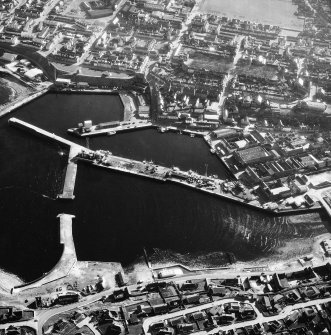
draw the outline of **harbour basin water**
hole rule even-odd
[[[57,214],[62,213],[74,214],[73,232],[79,260],[119,261],[129,265],[141,256],[143,246],[152,252],[152,262],[174,261],[201,266],[215,266],[225,264],[228,260],[225,256],[226,251],[234,254],[238,260],[256,260],[268,253],[272,253],[291,239],[304,239],[327,231],[329,225],[317,215],[303,216],[296,220],[286,217],[275,218],[181,186],[158,182],[108,171],[79,163],[75,192],[76,200],[67,202],[55,200],[62,187],[67,159],[67,149],[51,143],[8,125],[8,118],[14,116],[82,144],[86,142],[66,133],[66,129],[86,119],[92,119],[96,123],[122,118],[122,107],[117,96],[103,95],[48,94],[23,107],[0,120],[0,148],[2,156],[0,163],[0,212],[1,218],[0,253],[5,256],[0,259],[0,267],[16,274],[26,280],[34,279],[51,269],[61,254]],[[210,153],[208,147],[202,139],[148,130],[113,136],[93,138],[90,144],[92,148],[105,148],[117,154],[138,159],[151,159],[156,163],[204,172],[208,163],[208,173],[215,173],[222,177],[225,170],[220,161]]]

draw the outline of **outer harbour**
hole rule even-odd
[[[3,136],[12,140],[2,149],[5,155],[20,157],[14,166],[12,160],[3,161],[2,189],[7,227],[4,236],[8,242],[2,245],[4,254],[10,252],[9,246],[16,246],[12,252],[17,262],[10,259],[4,267],[28,280],[35,279],[50,269],[59,257],[57,225],[56,215],[60,212],[74,212],[79,223],[74,226],[74,236],[79,260],[120,261],[124,264],[133,263],[141,257],[143,246],[150,251],[153,264],[173,262],[205,267],[218,266],[229,264],[228,253],[233,254],[238,261],[257,261],[266,256],[276,260],[293,258],[313,251],[314,238],[328,231],[327,218],[316,213],[289,217],[276,217],[245,208],[238,209],[236,204],[185,189],[179,186],[162,184],[137,177],[122,175],[79,164],[73,203],[59,203],[55,200],[63,185],[68,151],[64,147],[44,141],[9,125],[6,120],[14,115],[85,146],[85,141],[66,133],[65,129],[88,117],[90,112],[90,95],[78,95],[48,94],[2,119]],[[140,160],[152,160],[156,163],[170,167],[174,165],[185,170],[192,169],[202,174],[216,174],[223,179],[228,174],[221,161],[209,152],[207,144],[200,138],[191,138],[187,135],[159,133],[155,130],[146,130],[111,136],[90,138],[90,148],[109,150],[114,154]],[[94,105],[94,119],[99,122],[123,117],[121,107],[116,96],[97,96],[101,105]],[[41,232],[44,248],[36,242],[28,243],[36,233],[28,234],[30,225]],[[38,266],[32,268],[29,262],[31,255],[39,253],[40,247],[45,250]],[[17,227],[10,224],[13,212],[22,213],[17,219]],[[13,229],[27,229],[24,234],[12,235]],[[8,180],[8,169],[15,171]],[[31,225],[21,224],[28,217]],[[288,243],[293,238],[297,239],[297,243]],[[21,247],[30,251],[22,254]],[[49,152],[45,158],[43,147]],[[127,240],[129,248],[121,242]],[[19,146],[22,141],[27,144],[23,147]],[[298,247],[305,240],[305,247]],[[114,108],[107,109],[110,103]],[[36,180],[36,167],[39,173]],[[36,206],[40,210],[34,213]],[[23,166],[20,159],[26,162]],[[92,220],[95,226],[91,229]],[[108,232],[100,235],[100,231]],[[17,201],[17,196],[23,200]]]

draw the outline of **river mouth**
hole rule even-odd
[[[76,198],[72,201],[55,200],[63,185],[68,149],[43,140],[21,130],[10,127],[7,121],[9,117],[16,117],[83,145],[85,141],[67,134],[66,130],[85,120],[92,119],[95,123],[121,119],[123,108],[118,97],[114,95],[47,94],[23,107],[0,120],[0,148],[3,158],[0,162],[0,209],[2,233],[0,237],[0,253],[10,256],[1,259],[0,267],[16,274],[27,281],[34,280],[52,268],[60,257],[62,248],[59,242],[59,223],[56,217],[60,212],[76,215],[73,224],[73,234],[79,260],[122,262],[125,266],[140,259],[144,247],[148,250],[153,264],[179,261],[187,265],[202,266],[219,266],[228,263],[227,253],[233,253],[237,260],[250,261],[275,253],[291,239],[300,239],[304,242],[329,230],[327,221],[318,214],[303,215],[296,220],[286,217],[274,217],[177,185],[153,181],[138,177],[108,171],[79,163],[75,192]],[[151,129],[119,135],[93,138],[90,142],[91,148],[105,148],[118,155],[141,160],[146,159],[168,166],[174,165],[186,170],[191,169],[202,173],[217,174],[224,179],[226,171],[221,163],[209,150],[203,139],[170,133],[161,134]]]

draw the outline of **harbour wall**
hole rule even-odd
[[[74,242],[72,231],[72,220],[75,216],[67,214],[59,214],[58,217],[60,220],[60,242],[63,246],[63,251],[60,259],[56,265],[47,273],[43,276],[29,283],[14,287],[11,291],[12,294],[16,294],[24,291],[38,288],[44,285],[55,281],[65,277],[68,275],[76,263],[77,259]]]

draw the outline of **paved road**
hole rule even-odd
[[[106,27],[99,32],[94,34],[90,39],[87,46],[86,50],[80,58],[79,62],[75,65],[79,65],[83,64],[86,59],[90,54],[91,48],[93,48],[95,42],[102,36],[105,31],[107,31],[108,25],[106,25]],[[110,23],[116,16],[126,2],[126,0],[121,0],[118,4],[117,9],[114,11],[109,20]]]
[[[41,335],[42,333],[42,329],[47,320],[56,315],[67,312],[71,310],[77,309],[93,303],[101,299],[103,296],[111,294],[114,291],[110,290],[107,290],[97,294],[83,298],[80,302],[60,307],[46,310],[39,311],[36,313],[38,313],[35,319],[39,321],[38,322],[37,335]]]
[[[144,333],[149,335],[149,330],[151,325],[154,323],[167,320],[167,319],[172,318],[183,316],[184,316],[189,313],[193,313],[198,312],[217,306],[223,305],[226,303],[231,303],[235,302],[237,303],[239,302],[233,299],[222,299],[224,300],[219,300],[214,302],[198,306],[172,313],[157,316],[146,319],[143,324]],[[256,307],[251,304],[247,302],[244,302],[248,304],[253,308],[257,315],[262,315],[257,309]],[[257,323],[256,318],[253,323]],[[221,328],[223,329],[223,327],[216,328],[218,329]]]
[[[266,317],[257,309],[254,305],[250,304],[253,308],[257,316],[254,320],[247,321],[226,326],[222,326],[215,328],[208,332],[208,334],[216,334],[221,330],[226,331],[241,327],[252,326],[259,323],[269,322],[286,318],[286,316],[290,315],[292,311],[301,308],[303,308],[329,302],[331,301],[331,297],[326,299],[320,299],[303,303],[301,303],[291,306],[286,306],[283,311],[279,314],[274,316]],[[219,301],[195,307],[177,312],[164,315],[157,316],[150,318],[146,319],[143,324],[143,328],[146,335],[149,334],[149,329],[151,324],[171,318],[183,316],[187,314],[201,311],[212,307],[221,305],[226,303],[239,302],[233,299],[224,299]]]

